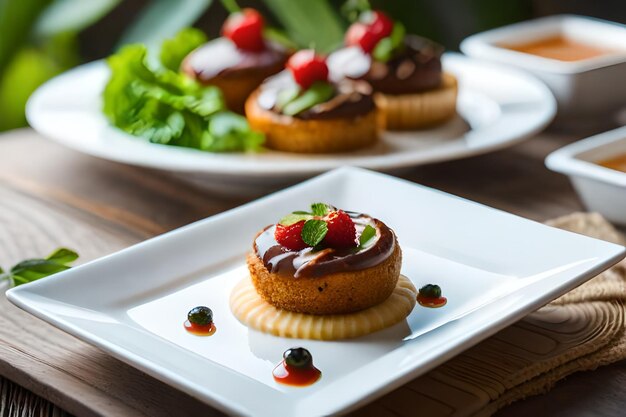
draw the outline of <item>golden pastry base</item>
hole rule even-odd
[[[245,325],[256,330],[282,337],[322,340],[332,340],[352,338],[366,335],[391,326],[405,319],[415,306],[416,302],[417,291],[409,279],[401,275],[395,288],[391,295],[382,303],[362,311],[348,314],[334,315],[316,315],[296,313],[276,308],[262,299],[255,289],[249,277],[244,278],[236,285],[231,294],[230,301],[230,308],[237,319]]]
[[[456,78],[452,74],[444,73],[441,87],[420,93],[393,95],[378,93],[374,95],[375,102],[380,111],[380,120],[382,127],[388,130],[413,130],[430,127],[447,121],[456,114],[456,104],[458,87]]]

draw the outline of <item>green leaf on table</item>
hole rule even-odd
[[[323,203],[315,203],[311,205],[311,209],[314,216],[324,216],[330,212],[330,208],[327,204]]]
[[[178,71],[183,60],[189,53],[207,41],[207,37],[205,33],[200,30],[193,28],[186,28],[177,33],[173,38],[164,40],[162,45],[159,58],[162,65],[166,68],[173,71]]]
[[[365,247],[376,234],[376,229],[370,225],[366,225],[366,226],[361,234],[359,238],[359,247],[361,248]]]
[[[334,88],[330,83],[318,81],[314,83],[306,90],[293,100],[285,105],[282,110],[283,114],[292,116],[302,112],[318,104],[328,101],[334,95]]]
[[[303,241],[308,245],[313,247],[319,244],[323,240],[326,235],[328,231],[328,227],[326,222],[322,220],[307,220],[304,225],[302,229],[301,236]]]
[[[56,250],[45,259],[28,259],[20,262],[12,267],[9,272],[4,272],[0,267],[0,281],[8,280],[13,285],[19,285],[37,280],[71,268],[70,264],[78,258],[78,254],[70,249],[64,248],[60,248]]]
[[[21,262],[14,266],[10,271],[13,276],[18,276],[31,281],[36,280],[68,269],[71,267],[64,264],[45,259],[30,259]]]
[[[79,255],[75,251],[65,248],[60,248],[56,250],[45,259],[63,264],[68,264],[73,262],[78,259]]]

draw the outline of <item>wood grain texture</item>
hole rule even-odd
[[[110,253],[139,241],[238,205],[245,201],[219,199],[176,181],[163,174],[87,157],[44,140],[29,129],[0,135],[0,265],[7,266],[25,257],[42,256],[61,245],[79,249],[82,262]],[[71,413],[83,416],[118,416],[217,415],[215,411],[196,400],[165,385],[17,309],[0,296],[0,374]],[[544,155],[577,138],[558,136],[540,136],[511,149],[476,158],[411,169],[403,172],[402,177],[539,221],[583,209],[567,181],[563,176],[549,172],[543,165]],[[9,407],[15,410],[5,415],[62,415],[62,411],[2,379],[0,389],[17,393],[0,397],[0,417]],[[623,380],[626,370],[622,364],[605,368],[601,372],[573,377],[574,384],[559,384],[579,396],[575,406],[561,404],[570,415],[592,413],[598,405],[591,397],[586,403],[583,398],[594,393],[579,388],[583,383],[598,384],[606,374]],[[626,406],[618,383],[602,382],[607,388],[603,396],[613,396],[612,407]],[[548,393],[543,403],[533,398],[523,413],[541,415],[542,408],[553,400]],[[31,407],[29,414],[18,412],[20,397],[29,396]],[[516,416],[514,409],[525,406],[523,402],[500,412],[501,416]]]

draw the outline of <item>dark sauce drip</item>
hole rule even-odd
[[[211,323],[206,325],[202,325],[191,323],[188,319],[184,323],[184,327],[188,332],[198,336],[210,336],[214,334],[217,330],[215,324]]]
[[[312,365],[304,368],[300,368],[287,365],[283,360],[275,367],[272,373],[276,382],[287,385],[298,386],[308,386],[318,381],[321,376],[321,371]]]
[[[300,251],[291,251],[278,244],[274,238],[275,225],[267,226],[255,239],[253,247],[256,254],[270,272],[292,276],[297,278],[302,277],[317,277],[339,272],[362,270],[379,264],[385,261],[394,251],[396,242],[394,233],[383,223],[366,215],[352,212],[346,212],[355,220],[358,235],[367,223],[377,228],[376,242],[359,251],[357,248],[339,249],[328,248],[316,251],[312,248],[307,248]]]

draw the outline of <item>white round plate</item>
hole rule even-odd
[[[97,157],[130,164],[179,173],[181,177],[200,185],[207,186],[219,184],[233,191],[232,185],[242,188],[290,182],[338,167],[348,165],[384,171],[477,155],[506,147],[538,133],[553,119],[556,109],[555,100],[546,86],[531,76],[517,71],[468,58],[462,55],[449,53],[444,55],[443,63],[445,70],[454,74],[459,79],[458,117],[434,129],[399,133],[386,132],[380,144],[370,149],[343,154],[325,155],[306,155],[269,151],[257,154],[218,154],[151,143],[128,134],[110,125],[101,111],[101,93],[108,78],[108,68],[102,60],[78,67],[49,81],[37,90],[29,100],[26,111],[28,120],[32,127],[42,134],[66,146]]]

